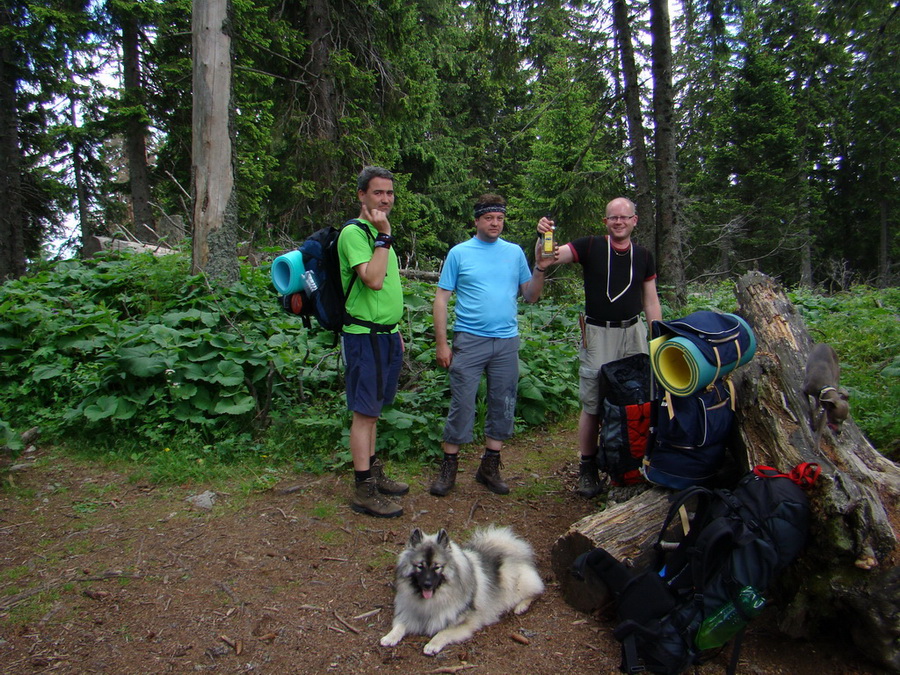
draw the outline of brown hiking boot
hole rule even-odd
[[[377,456],[371,463],[370,467],[372,475],[375,480],[377,490],[383,494],[398,496],[403,495],[409,492],[409,485],[402,482],[393,480],[387,477],[384,472],[384,465]]]
[[[403,512],[402,507],[381,495],[378,491],[374,477],[355,484],[355,493],[350,506],[353,511],[377,517],[383,517],[387,518],[400,516]]]
[[[445,456],[441,464],[438,475],[430,487],[430,494],[437,496],[444,496],[454,487],[458,468],[458,457],[454,454],[451,459]]]
[[[601,481],[599,475],[596,461],[592,459],[587,461],[581,460],[579,467],[579,475],[576,493],[582,497],[590,499],[596,496],[602,492],[605,486],[605,481]]]
[[[486,486],[490,491],[500,495],[507,495],[511,490],[501,477],[499,471],[501,464],[499,454],[492,456],[484,456],[474,478],[479,482]]]

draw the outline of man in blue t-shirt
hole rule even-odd
[[[477,199],[474,210],[475,237],[451,248],[442,270],[433,307],[437,363],[450,372],[451,402],[444,432],[444,456],[438,475],[430,489],[431,494],[444,497],[455,484],[460,445],[473,441],[476,396],[483,373],[487,378],[487,409],[484,434],[486,447],[475,479],[496,494],[508,494],[509,488],[500,475],[500,453],[503,441],[513,435],[518,375],[518,348],[517,297],[520,292],[526,302],[533,303],[540,297],[544,282],[544,269],[536,265],[532,274],[521,247],[499,238],[505,225],[506,201],[498,195],[486,194]],[[447,336],[449,298],[455,292],[456,298],[452,351]],[[536,261],[539,248],[539,239],[535,249]]]

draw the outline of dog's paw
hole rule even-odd
[[[381,646],[388,647],[392,647],[396,645],[401,641],[405,634],[403,630],[398,630],[396,627],[387,634],[381,638],[380,642]]]
[[[533,598],[525,599],[515,606],[513,610],[514,614],[519,615],[527,611],[531,605]]]
[[[438,654],[446,645],[445,641],[440,640],[435,637],[426,644],[423,650],[424,654],[432,656]]]

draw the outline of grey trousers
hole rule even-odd
[[[453,356],[450,368],[451,403],[445,426],[443,440],[448,443],[459,445],[472,442],[476,400],[482,374],[487,374],[487,409],[484,432],[486,436],[496,440],[505,440],[513,435],[519,369],[518,365],[519,337],[507,338],[488,338],[457,331],[453,336],[452,347]]]

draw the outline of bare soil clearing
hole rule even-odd
[[[123,473],[39,451],[35,466],[15,474],[15,487],[0,491],[0,673],[180,673],[209,671],[227,673],[469,673],[476,675],[591,673],[618,673],[619,648],[611,633],[614,619],[578,613],[562,600],[550,568],[550,548],[571,523],[599,507],[572,494],[575,479],[574,432],[563,428],[544,437],[515,438],[504,453],[504,474],[514,491],[507,497],[494,496],[473,480],[477,462],[472,451],[463,455],[457,487],[444,499],[426,493],[435,469],[428,465],[411,478],[411,493],[400,500],[406,513],[400,518],[383,520],[355,514],[348,508],[351,472],[318,476],[285,473],[282,482],[266,491],[245,495],[239,486],[160,486],[132,481]],[[431,533],[444,526],[456,540],[463,540],[473,527],[493,523],[507,524],[533,544],[548,591],[526,613],[485,629],[469,642],[448,647],[435,658],[421,654],[427,638],[410,636],[394,649],[381,648],[378,641],[391,627],[393,562],[414,525]],[[838,641],[796,642],[771,632],[765,615],[748,630],[738,672],[754,674],[881,673]],[[196,509],[185,500],[210,489],[218,495],[211,511]],[[702,674],[723,672],[728,652],[696,670]],[[549,494],[536,488],[550,484]]]

